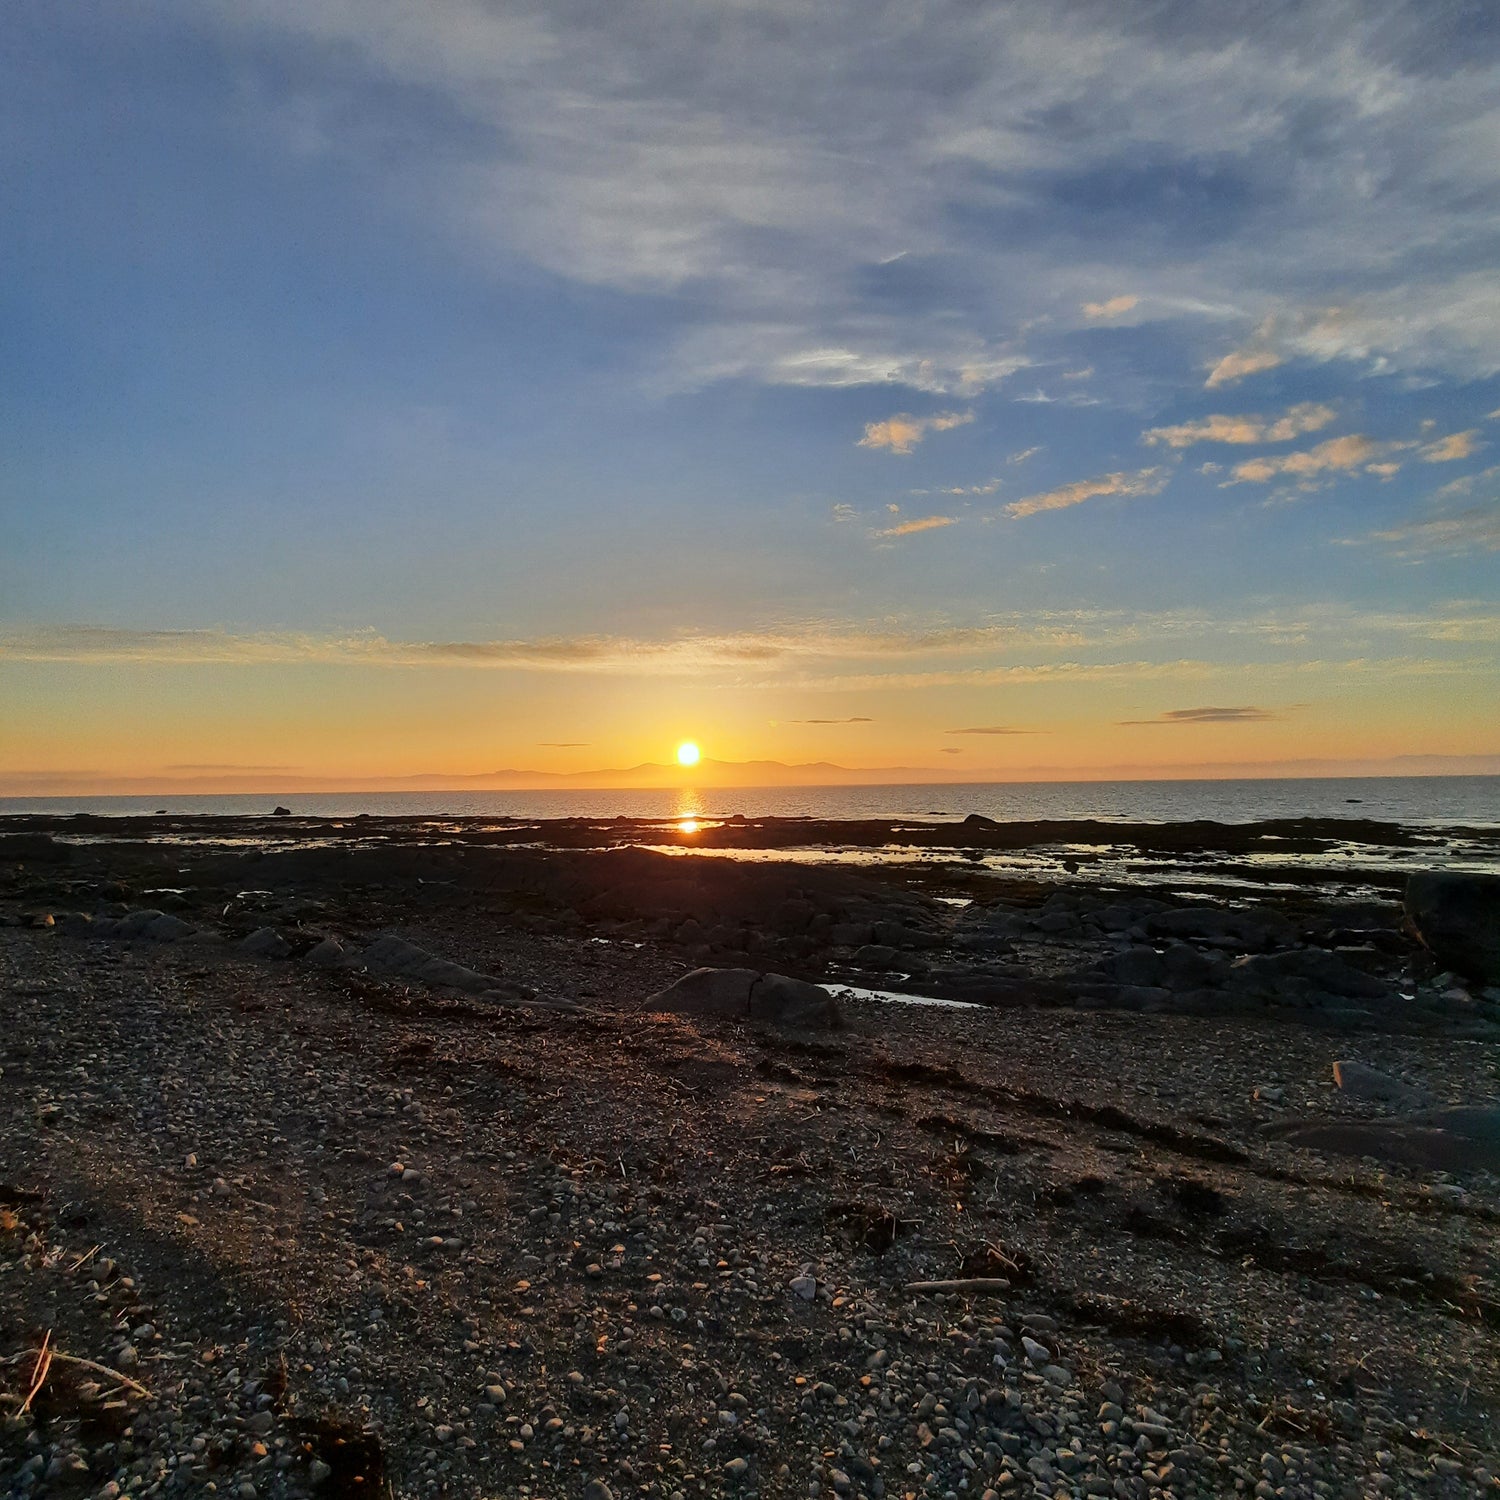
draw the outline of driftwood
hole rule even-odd
[[[34,1357],[30,1391],[19,1410],[26,1411],[44,1386],[54,1362],[60,1362],[91,1371],[125,1387],[142,1397],[151,1397],[149,1388],[120,1371],[85,1358],[68,1354],[52,1345],[50,1329],[46,1334],[39,1349],[33,1352],[29,1350],[2,1360],[0,1364],[17,1362],[29,1357]]]
[[[1011,1290],[1011,1282],[1005,1278],[983,1277],[979,1278],[921,1281],[906,1284],[906,1291],[919,1294],[954,1293],[992,1294]]]

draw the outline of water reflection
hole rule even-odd
[[[675,809],[673,814],[679,834],[689,836],[697,834],[702,826],[703,820],[703,805],[697,789],[683,788],[678,791],[675,800]]]

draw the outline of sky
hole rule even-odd
[[[564,775],[669,760],[684,738],[715,762],[762,760],[971,778],[1500,770],[1500,27],[1481,3],[1183,3],[723,0],[716,4],[349,0],[17,0],[0,57],[0,793],[375,782],[515,770]]]

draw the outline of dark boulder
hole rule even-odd
[[[821,986],[782,975],[745,968],[700,968],[693,970],[645,1001],[647,1009],[767,1023],[795,1028],[830,1029],[842,1024],[837,1004]]]
[[[1236,952],[1255,952],[1288,947],[1296,938],[1295,928],[1285,917],[1276,912],[1250,908],[1228,909],[1202,906],[1181,908],[1153,915],[1146,925],[1151,935],[1189,940]]]
[[[1409,927],[1440,963],[1472,980],[1489,985],[1500,984],[1500,875],[1452,872],[1420,872],[1408,878],[1405,896],[1405,913]]]
[[[59,842],[44,834],[24,833],[0,837],[0,862],[8,862],[62,864],[71,862],[75,852],[73,847]]]

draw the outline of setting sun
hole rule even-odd
[[[685,767],[697,765],[701,757],[700,747],[692,741],[684,741],[677,747],[676,756],[678,763]]]

